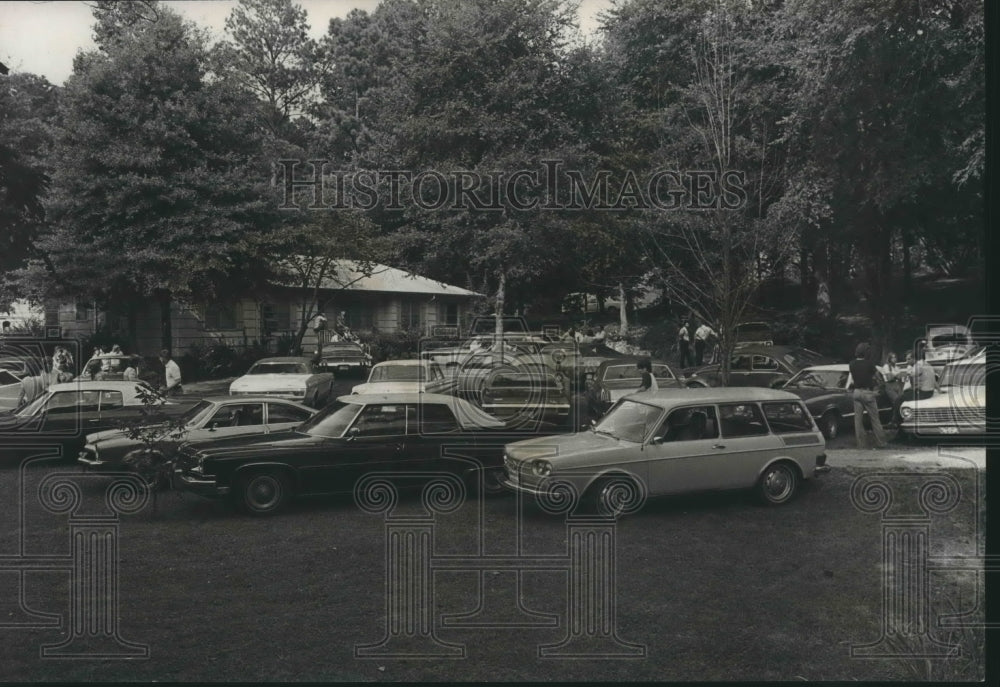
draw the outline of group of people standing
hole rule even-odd
[[[895,353],[889,353],[885,365],[877,366],[871,358],[871,346],[867,343],[859,343],[855,350],[855,358],[850,362],[849,367],[853,383],[854,428],[858,448],[867,448],[867,432],[864,426],[864,414],[868,415],[876,448],[883,448],[887,445],[885,432],[880,419],[877,400],[879,390],[883,387],[892,405],[891,426],[898,426],[901,420],[900,411],[902,404],[907,401],[922,400],[931,397],[938,388],[937,371],[927,362],[923,352],[917,361],[912,351],[907,351],[904,364],[899,364]]]
[[[718,339],[718,334],[704,321],[694,328],[695,319],[689,319],[682,322],[682,326],[679,330],[677,339],[679,355],[679,365],[682,369],[695,366],[700,366],[704,364],[704,356],[710,342],[714,345]]]

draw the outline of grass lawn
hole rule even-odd
[[[233,513],[225,505],[176,492],[160,495],[156,514],[150,508],[122,519],[120,530],[120,634],[125,640],[148,644],[151,656],[146,660],[40,659],[39,646],[60,641],[60,629],[1,629],[0,681],[182,681],[377,680],[398,681],[855,680],[982,679],[982,631],[967,630],[950,639],[963,642],[963,657],[935,661],[851,658],[850,647],[879,639],[882,613],[882,539],[880,515],[863,513],[852,505],[849,491],[858,471],[837,470],[805,488],[798,499],[782,508],[759,508],[741,493],[654,500],[639,514],[622,519],[617,526],[617,627],[620,640],[645,647],[645,657],[628,659],[539,659],[538,645],[558,643],[566,635],[567,573],[560,571],[532,571],[521,574],[521,603],[536,615],[519,614],[513,603],[517,573],[488,571],[482,575],[493,622],[549,618],[556,625],[514,628],[441,627],[442,615],[474,611],[480,601],[478,572],[448,571],[435,573],[433,620],[439,640],[467,646],[464,659],[357,659],[354,646],[379,642],[386,632],[385,539],[382,517],[361,512],[349,499],[313,499],[296,502],[285,514],[261,520]],[[567,529],[564,520],[510,497],[485,501],[482,528],[476,500],[437,520],[436,554],[475,554],[481,538],[487,554],[514,554],[519,544],[524,556],[565,555]],[[976,472],[954,471],[963,495],[954,511],[930,519],[929,555],[971,556],[981,551],[985,502],[976,498]],[[67,553],[66,517],[48,514],[37,504],[37,484],[51,467],[26,471],[26,553]],[[929,574],[928,613],[932,623],[938,614],[976,609],[975,578],[970,573]],[[19,549],[17,470],[5,465],[0,472],[0,554],[14,555]],[[67,613],[67,573],[29,572],[25,589],[27,603],[37,611]],[[898,472],[886,478],[895,488],[893,509],[915,508],[915,489],[927,479]],[[16,617],[16,573],[0,572],[0,619]],[[400,512],[420,513],[417,495],[402,498]],[[101,500],[103,489],[88,484],[86,500]],[[946,631],[934,628],[934,637],[947,641]]]

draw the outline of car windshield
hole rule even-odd
[[[327,406],[324,410],[318,413],[298,427],[297,431],[313,436],[335,438],[342,437],[354,419],[363,408],[361,404],[345,403],[337,401]]]
[[[372,369],[369,382],[403,381],[412,382],[422,381],[426,376],[422,366],[416,365],[379,365]]]
[[[308,366],[304,363],[298,362],[259,362],[252,366],[246,374],[250,375],[279,374],[309,374]]]
[[[594,428],[596,433],[609,435],[618,439],[635,443],[641,443],[652,428],[656,426],[662,412],[661,408],[646,403],[642,403],[628,399],[623,399],[606,414]]]
[[[44,405],[50,395],[49,393],[44,393],[33,401],[27,404],[15,412],[15,415],[22,417],[29,417],[35,415]]]
[[[952,345],[963,345],[968,343],[968,337],[964,333],[948,331],[937,334],[932,336],[928,345],[930,348],[934,348]]]
[[[188,426],[196,426],[210,410],[216,407],[216,404],[210,401],[202,400],[191,408],[178,417],[178,421],[182,424]]]
[[[804,387],[827,388],[844,388],[846,383],[847,373],[834,370],[818,370],[804,369],[794,376],[786,383],[785,387]]]
[[[985,363],[982,364],[950,365],[945,366],[940,382],[941,387],[957,386],[966,387],[986,385],[986,378]]]

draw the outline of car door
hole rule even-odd
[[[315,464],[302,467],[303,481],[307,478],[315,484],[318,491],[331,492],[351,492],[358,480],[369,475],[391,472],[397,469],[406,444],[406,404],[374,403],[366,405],[356,417],[347,431],[345,438],[331,441],[316,458]]]
[[[474,438],[464,432],[448,403],[422,402],[408,405],[408,428],[406,445],[398,467],[403,471],[425,474],[446,472],[462,476],[483,466],[478,455],[480,450],[477,446]]]
[[[662,494],[673,494],[715,488],[720,477],[716,473],[720,456],[726,449],[719,439],[717,412],[713,405],[692,405],[671,410],[661,426],[643,449],[647,460],[648,484],[651,495]]]
[[[718,441],[718,453],[712,467],[717,476],[715,488],[741,488],[753,486],[761,469],[776,453],[784,451],[784,442],[777,436],[771,433],[758,404],[749,402],[718,404],[720,437]]]
[[[729,386],[752,386],[752,355],[744,354],[732,355],[729,374]]]
[[[769,387],[774,380],[784,375],[787,379],[787,374],[777,360],[770,356],[766,355],[754,354],[751,360],[751,370],[747,384],[748,386]]]

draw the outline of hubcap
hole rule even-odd
[[[254,507],[261,508],[267,508],[273,506],[280,499],[281,490],[280,486],[274,478],[270,477],[261,477],[253,480],[249,486],[248,491],[249,500]]]
[[[782,500],[787,497],[791,487],[792,482],[791,477],[786,470],[782,468],[778,468],[769,473],[765,481],[765,489],[768,497],[774,500]]]

